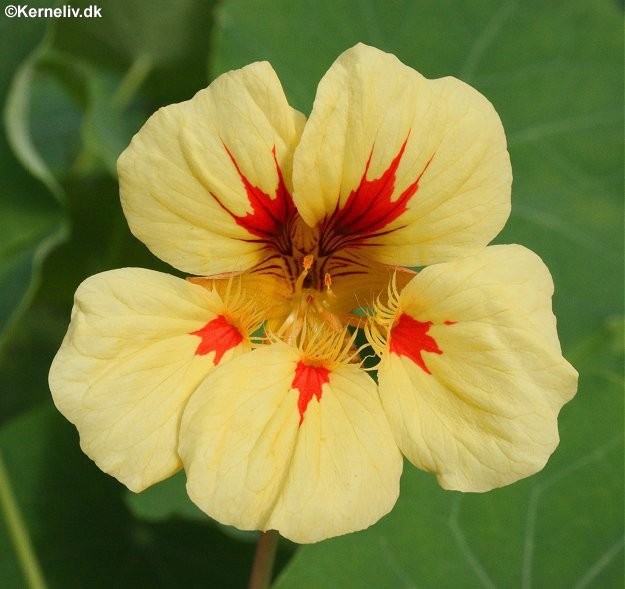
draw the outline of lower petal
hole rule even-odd
[[[247,335],[228,312],[218,294],[175,277],[147,270],[127,268],[103,273],[88,279],[77,289],[70,327],[50,369],[49,382],[54,401],[61,412],[79,429],[82,450],[93,459],[101,469],[117,478],[132,490],[139,491],[179,470],[181,463],[177,453],[178,432],[182,411],[190,395],[213,368],[248,347]]]
[[[561,355],[551,307],[552,283],[548,271],[537,256],[520,246],[494,246],[475,256],[455,262],[428,267],[416,276],[400,294],[397,312],[388,331],[387,345],[379,371],[381,399],[401,450],[416,466],[435,473],[442,487],[464,491],[483,491],[508,484],[541,470],[558,443],[557,416],[560,409],[575,393],[578,374]]]
[[[276,529],[285,537],[300,543],[314,542],[368,527],[389,511],[396,501],[402,465],[401,456],[393,440],[378,399],[375,383],[355,365],[323,366],[306,366],[297,349],[276,343],[241,356],[211,374],[190,401],[183,417],[180,440],[180,452],[188,477],[187,489],[192,500],[205,512],[219,521],[243,529]]]

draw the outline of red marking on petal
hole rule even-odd
[[[200,329],[189,334],[202,338],[195,352],[196,355],[205,355],[211,352],[216,352],[212,362],[215,366],[219,363],[226,352],[235,347],[243,341],[243,337],[238,328],[232,325],[223,315],[219,315]]]
[[[329,377],[330,371],[322,366],[314,366],[308,365],[299,360],[296,366],[295,375],[290,388],[299,390],[298,406],[300,418],[299,423],[301,425],[308,405],[314,396],[319,402],[322,395],[322,386],[329,381]]]
[[[404,153],[408,139],[407,137],[399,151],[385,172],[378,179],[368,180],[367,175],[373,153],[372,149],[361,180],[359,186],[351,192],[343,206],[335,211],[330,220],[329,225],[335,234],[341,235],[358,236],[369,235],[381,230],[406,211],[408,202],[418,190],[420,180],[431,162],[431,157],[414,182],[407,187],[395,200],[391,200],[394,195],[395,189],[396,173]]]
[[[422,322],[416,320],[407,314],[403,313],[392,328],[389,336],[390,352],[403,356],[408,357],[428,374],[432,374],[426,366],[422,356],[423,352],[439,354],[443,354],[434,338],[427,333],[432,324],[432,321]]]
[[[222,208],[230,214],[236,223],[252,234],[263,239],[270,239],[278,237],[291,219],[295,216],[296,210],[292,198],[285,185],[281,169],[277,160],[275,146],[272,151],[278,177],[278,181],[273,197],[263,191],[258,187],[252,184],[243,173],[230,150],[224,145],[225,150],[236,169],[247,194],[248,199],[253,211],[243,216],[235,215],[223,204],[217,196],[212,194]]]
[[[443,322],[445,323],[443,324],[448,325],[454,325],[458,322],[447,320]]]

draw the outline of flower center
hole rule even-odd
[[[291,294],[286,305],[288,311],[280,326],[276,329],[276,334],[291,344],[298,339],[307,323],[316,331],[323,323],[336,331],[341,330],[345,324],[334,310],[333,305],[336,301],[336,297],[331,288],[332,280],[331,276],[328,272],[324,273],[322,286],[319,278],[320,272],[317,259],[311,254],[306,254],[301,260],[301,271],[293,283]]]

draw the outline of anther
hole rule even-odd
[[[308,271],[312,267],[314,260],[314,256],[311,254],[307,254],[303,259],[303,265],[304,271]]]
[[[300,293],[304,285],[305,280],[308,274],[308,272],[312,266],[314,262],[314,256],[308,253],[303,259],[303,270],[300,274],[296,281],[295,286],[295,292]]]

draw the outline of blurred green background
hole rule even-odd
[[[0,141],[0,496],[0,586],[6,589],[43,586],[24,575],[19,554],[29,544],[48,588],[245,587],[256,537],[209,522],[185,497],[181,474],[137,496],[100,471],[79,450],[76,431],[54,410],[47,386],[47,369],[67,327],[74,290],[85,277],[101,271],[129,265],[171,271],[131,236],[121,212],[115,173],[115,159],[144,121],[159,106],[189,98],[221,72],[267,58],[279,74],[291,103],[308,114],[319,78],[339,53],[360,40],[391,52],[428,77],[454,75],[474,85],[494,103],[507,130],[514,173],[512,216],[498,243],[518,242],[540,253],[552,271],[556,286],[554,301],[564,354],[580,371],[579,395],[560,413],[561,444],[542,474],[481,496],[441,491],[431,477],[406,465],[400,500],[392,513],[367,531],[305,547],[284,543],[279,554],[277,588],[291,588],[621,588],[623,576],[623,6],[617,0],[221,0],[95,0],[103,16],[91,19],[0,18],[3,131]],[[54,7],[53,1],[32,0],[30,7]],[[22,540],[9,530],[27,530]],[[93,3],[71,1],[73,8]]]

